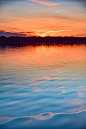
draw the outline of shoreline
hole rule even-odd
[[[12,45],[10,46],[19,45],[66,45],[81,44],[86,44],[86,37],[34,37],[36,36],[32,37],[7,37],[1,36],[0,39],[0,45],[3,46],[8,46]]]

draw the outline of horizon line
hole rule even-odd
[[[9,38],[10,37],[18,37],[23,38],[21,37],[25,38],[30,37],[34,37],[39,38],[37,37],[43,38],[50,37],[54,38],[59,37],[65,38],[63,37],[76,38],[86,38],[86,36],[82,37],[84,36],[2,36],[4,35],[0,36],[1,37],[5,37]]]

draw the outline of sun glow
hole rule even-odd
[[[65,9],[64,4],[59,5],[58,8],[56,6],[52,7],[51,6],[56,4],[58,3],[54,3],[55,1],[50,2],[46,1],[47,2],[36,0],[30,0],[30,4],[29,2],[25,2],[23,6],[21,1],[20,4],[16,2],[15,3],[13,2],[8,5],[8,3],[5,7],[3,6],[0,11],[0,31],[1,35],[6,35],[8,32],[10,36],[12,33],[21,34],[19,35],[28,36],[39,36],[43,37],[48,36],[74,36],[85,37],[86,35],[85,29],[84,29],[86,25],[86,19],[85,15],[84,10],[80,5],[82,4],[76,4],[76,2],[74,6],[74,3],[70,4],[65,3],[66,8]],[[70,11],[68,11],[67,5],[70,6]],[[75,5],[77,5],[75,10],[73,12],[73,9],[71,9],[75,7]],[[42,4],[39,4],[39,2],[42,2]],[[44,4],[47,4],[47,6],[44,6]],[[24,9],[22,12],[22,8]],[[79,7],[79,12],[78,10]],[[50,6],[48,6],[49,4]],[[63,8],[64,6],[64,10]]]
[[[46,35],[44,34],[36,34],[37,36],[46,37]]]

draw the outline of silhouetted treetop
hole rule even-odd
[[[21,44],[26,45],[42,45],[40,44],[49,45],[53,44],[51,45],[56,44],[73,44],[82,43],[86,44],[86,37],[73,37],[75,36],[67,37],[69,36],[61,37],[62,36],[54,37],[48,36],[44,37],[36,36],[38,37],[34,36],[26,37],[21,37],[15,36],[17,37],[12,36],[8,37],[2,36],[0,38],[0,45],[23,45]]]

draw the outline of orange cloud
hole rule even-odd
[[[38,18],[39,12],[37,16],[37,13],[34,18],[32,13],[30,17],[28,17],[24,15],[22,17],[18,16],[12,16],[12,18],[10,14],[8,18],[8,15],[4,14],[4,16],[1,16],[1,17],[3,21],[3,22],[0,23],[1,26],[0,29],[6,32],[25,34],[27,36],[37,35],[42,36],[86,36],[86,34],[85,29],[84,29],[86,25],[86,21],[85,18],[72,18],[56,16],[53,17],[47,14],[45,18],[43,13],[43,15],[44,16],[40,17],[41,16],[41,12],[39,17]]]
[[[47,1],[43,1],[33,0],[29,0],[35,2],[36,2],[40,4],[47,5],[48,6],[59,5],[59,3],[56,3]]]
[[[64,4],[75,4],[86,3],[86,2],[77,2],[65,3],[58,3],[46,1],[34,0],[29,0],[35,2],[36,2],[40,4],[46,5],[47,6],[51,6]]]
[[[59,30],[55,31],[48,31],[44,33],[40,34],[40,33],[36,35],[40,36],[44,36],[43,37],[47,35],[47,34],[58,33],[64,31],[72,31],[70,30]]]

